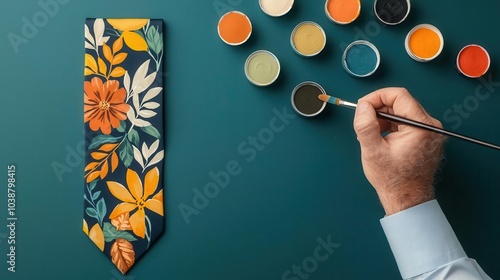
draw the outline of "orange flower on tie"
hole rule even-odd
[[[131,230],[131,228],[129,218],[129,214],[128,212],[120,215],[116,218],[111,220],[111,223],[116,229],[117,230],[121,231],[126,230]]]
[[[153,195],[158,187],[159,177],[159,171],[157,166],[146,173],[144,180],[144,186],[136,172],[130,169],[127,169],[126,178],[128,189],[121,184],[113,181],[107,182],[107,185],[112,195],[123,202],[116,206],[110,215],[109,218],[113,220],[125,213],[129,213],[135,211],[129,218],[129,222],[134,234],[142,238],[145,238],[146,227],[145,218],[146,220],[145,210],[146,208],[162,216],[164,215],[163,208],[163,189],[154,195]]]
[[[84,87],[84,122],[89,122],[90,129],[94,131],[101,130],[103,134],[110,134],[112,129],[111,127],[116,128],[120,126],[120,121],[126,119],[126,114],[131,107],[125,103],[126,93],[125,88],[119,88],[119,82],[114,80],[109,80],[103,84],[102,80],[96,76],[89,82],[85,80]]]

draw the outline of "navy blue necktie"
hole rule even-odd
[[[164,154],[163,131],[163,77],[162,73],[163,47],[163,21],[146,19],[102,19],[87,19],[85,23],[84,118],[86,149],[84,177],[84,207],[83,230],[101,251],[107,255],[122,273],[126,273],[162,233],[164,225],[164,215],[162,175]]]

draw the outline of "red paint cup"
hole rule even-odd
[[[457,57],[456,65],[459,72],[465,76],[471,78],[478,78],[484,75],[489,69],[491,61],[488,52],[482,47],[478,45],[474,44],[470,44],[461,49]]]

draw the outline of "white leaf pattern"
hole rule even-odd
[[[85,48],[88,49],[95,49],[94,46],[92,46],[89,42],[85,41]]]
[[[85,37],[87,41],[88,39],[90,45],[94,45],[95,44],[94,39],[90,33],[90,31],[87,25],[85,23],[84,27],[85,25]],[[90,48],[93,49],[94,49],[94,47]]]
[[[131,106],[129,110],[127,113],[127,118],[128,118],[130,122],[134,123],[136,119],[135,117],[135,113],[133,108]]]
[[[149,90],[144,97],[142,101],[142,103],[144,103],[154,98],[161,92],[163,88],[161,87],[156,87]]]
[[[139,98],[138,94],[134,94],[132,100],[133,98],[133,105],[135,109],[138,113],[139,115],[141,114],[140,109]]]
[[[124,76],[123,83],[128,96],[127,99],[128,101],[130,94],[130,77],[128,72],[127,70]]]
[[[152,143],[149,149],[149,151],[150,155],[154,153],[155,153],[158,148],[159,144],[159,140],[158,139],[154,142]]]
[[[164,157],[164,150],[163,150],[159,152],[151,159],[151,160],[147,165],[145,168],[146,168],[152,165],[159,163]]]
[[[134,151],[134,157],[136,161],[140,164],[143,169],[145,168],[143,160],[142,155],[138,148],[134,146],[132,146]]]
[[[136,87],[141,83],[142,83],[146,76],[148,69],[149,69],[150,59],[149,59],[141,65],[138,69],[135,74],[132,82],[131,93],[134,94],[136,93]]]
[[[146,127],[152,125],[150,122],[144,120],[138,119],[136,119],[132,122],[135,126],[140,127]]]
[[[96,19],[94,23],[94,35],[95,43],[94,45],[96,48],[102,45],[102,41],[104,33],[105,26],[104,24],[104,20],[101,18],[97,19]]]
[[[145,159],[148,160],[150,155],[149,150],[146,143],[144,142],[142,146],[142,153]]]
[[[155,117],[153,116],[157,115],[157,113],[151,110],[143,110],[139,111],[139,116],[140,116],[147,119],[148,118]]]
[[[160,104],[156,102],[150,102],[143,104],[143,107],[149,109],[156,109],[160,107]]]
[[[134,90],[134,94],[139,94],[141,93],[148,88],[149,88],[156,78],[157,72],[153,72],[145,78],[144,79],[142,82],[138,83]]]

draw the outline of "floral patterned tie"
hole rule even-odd
[[[164,213],[162,175],[164,154],[163,131],[163,73],[162,68],[163,52],[163,21],[146,19],[87,19],[85,23],[84,118],[86,149],[84,176],[84,207],[83,230],[99,249],[107,255],[122,273],[126,273],[160,235],[164,226]]]

